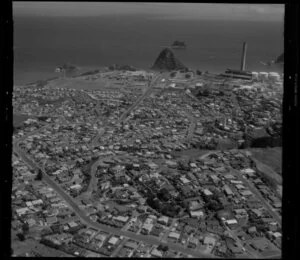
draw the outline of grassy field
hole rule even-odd
[[[282,148],[280,147],[276,147],[272,148],[260,148],[246,149],[249,150],[251,152],[254,158],[270,167],[277,173],[280,175],[282,174]]]
[[[40,98],[36,98],[36,99],[39,103],[40,106],[42,106],[46,104],[59,105],[67,99],[63,98],[60,98],[56,100],[49,100]]]
[[[171,152],[171,156],[172,155],[176,157],[186,156],[190,158],[195,159],[209,152],[209,150],[193,149],[188,149],[190,150],[176,151]]]
[[[26,253],[30,253],[32,251],[36,252],[44,257],[73,257],[61,251],[56,250],[52,248],[44,246],[37,241],[33,239],[26,239],[25,241],[13,240],[12,241],[11,246],[13,250],[14,255],[21,256],[25,256]]]
[[[59,78],[61,79],[54,80],[49,83],[47,86],[57,88],[55,87],[64,88],[70,88],[80,90],[95,90],[103,88],[108,87],[110,86],[110,82],[108,80],[104,79],[99,79],[92,81],[85,80],[80,78]]]
[[[14,127],[18,127],[22,125],[24,121],[26,121],[29,117],[30,116],[19,114],[13,114],[13,125]]]

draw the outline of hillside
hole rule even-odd
[[[160,70],[167,71],[184,69],[186,68],[175,56],[173,52],[168,48],[164,48],[160,53],[158,57],[155,61],[154,66],[153,64],[152,69],[156,70]]]

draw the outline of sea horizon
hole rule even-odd
[[[183,50],[173,50],[176,57],[185,65],[191,69],[216,73],[224,72],[227,68],[234,69],[239,69],[242,50],[242,44],[245,40],[248,45],[246,61],[246,70],[255,71],[273,71],[283,73],[282,65],[264,66],[261,62],[275,60],[283,51],[283,26],[281,21],[265,21],[203,20],[162,20],[153,16],[131,16],[125,15],[121,16],[107,15],[96,17],[40,17],[14,16],[14,84],[18,85],[59,76],[54,71],[56,67],[69,62],[79,67],[81,72],[104,67],[113,64],[127,64],[140,69],[149,70],[163,47],[171,45],[174,40],[186,41],[187,49]]]

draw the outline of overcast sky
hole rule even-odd
[[[135,15],[137,14],[150,16],[155,16],[155,19],[184,19],[189,20],[204,19],[246,20],[267,21],[283,21],[284,11],[284,5],[274,4],[214,4],[180,3],[133,3],[115,2],[116,3],[105,2],[99,3],[91,2],[13,2],[13,16],[79,16],[83,17],[88,16],[113,15]]]

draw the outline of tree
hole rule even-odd
[[[29,227],[28,223],[24,223],[23,222],[22,227],[23,234],[27,234],[29,231]]]
[[[202,75],[202,72],[200,70],[196,70],[196,74],[198,75]]]
[[[172,72],[171,74],[170,72],[170,77],[175,77],[176,73],[177,72]]]
[[[42,180],[43,174],[41,170],[38,170],[38,172],[35,178],[35,180]]]
[[[161,244],[156,248],[160,251],[164,251],[165,252],[169,250],[167,249],[169,249],[167,245],[163,245]]]
[[[212,199],[210,200],[209,201],[209,202],[205,204],[205,208],[208,210],[215,212],[221,210],[222,208],[221,204],[217,201]]]
[[[25,236],[21,233],[20,233],[16,234],[16,235],[20,241],[24,241],[25,240]]]
[[[162,188],[158,193],[157,195],[159,199],[164,201],[168,201],[171,197],[167,189],[166,188]]]
[[[58,69],[57,72],[63,72],[65,78],[66,74],[66,73],[70,73],[69,74],[77,72],[80,69],[74,65],[73,65],[69,63],[66,63],[64,64],[60,67],[56,68]]]

